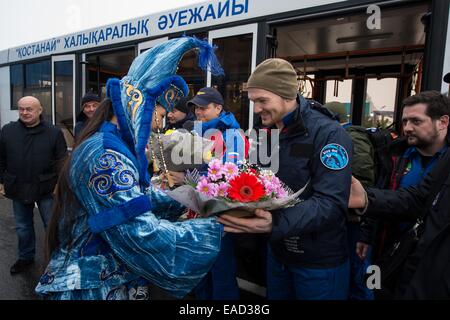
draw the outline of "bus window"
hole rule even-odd
[[[55,117],[55,124],[60,127],[65,137],[68,148],[73,146],[73,112],[73,101],[74,97],[73,86],[73,65],[74,61],[54,61],[55,91],[54,107]]]
[[[394,113],[396,100],[397,84],[398,80],[395,78],[376,79],[372,78],[367,80],[366,91],[366,96],[362,114],[362,125],[365,127],[378,127],[385,128],[391,125],[394,120]]]
[[[33,96],[40,100],[43,107],[43,111],[42,115],[46,121],[52,123],[52,110],[51,87],[52,83],[51,74],[51,60],[44,60],[44,61],[22,64],[13,65],[10,67],[11,89],[11,110],[17,110],[17,103],[19,99],[25,96]]]
[[[219,90],[222,94],[224,98],[227,110],[232,112],[243,129],[248,129],[249,113],[249,100],[243,96],[243,84],[247,81],[251,71],[252,47],[253,38],[252,34],[248,34],[214,39],[213,44],[218,47],[216,52],[219,60],[225,71],[225,76],[221,77],[212,77],[212,86]],[[233,54],[224,54],[232,51]]]
[[[335,80],[330,80],[326,81],[326,89],[325,106],[338,115],[341,123],[347,123],[352,121],[352,90],[353,80],[349,79],[343,81]]]
[[[182,59],[178,65],[177,75],[180,75],[185,80],[187,84],[189,89],[189,93],[188,98],[190,99],[202,88],[206,86],[206,77],[205,72],[201,70],[198,66],[198,60],[196,52],[192,50],[183,55]],[[189,36],[194,36],[200,39],[207,39],[207,35],[206,31],[201,33],[189,34]]]
[[[86,91],[91,91],[100,95],[103,100],[106,94],[106,83],[109,78],[123,78],[128,72],[128,70],[135,57],[135,48],[128,48],[126,49],[121,49],[113,51],[108,51],[99,53],[87,54],[86,56],[87,62],[86,75]]]
[[[313,99],[314,81],[315,75],[313,74],[307,74],[305,78],[303,75],[299,76],[299,91],[301,95],[307,99]]]

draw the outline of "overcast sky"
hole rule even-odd
[[[185,6],[195,3],[204,2],[203,0],[82,0],[0,0],[0,50],[71,33],[128,19],[146,15],[157,12]]]

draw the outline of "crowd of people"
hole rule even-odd
[[[350,132],[353,125],[340,123],[338,115],[318,102],[304,98],[298,91],[297,72],[289,62],[276,58],[264,60],[250,75],[245,89],[259,119],[256,128],[280,131],[276,153],[279,163],[278,178],[295,192],[305,187],[299,203],[291,207],[270,212],[258,208],[252,217],[238,217],[229,212],[216,217],[179,220],[188,210],[151,182],[152,176],[171,176],[176,185],[184,184],[186,172],[169,172],[152,166],[146,154],[151,132],[160,133],[184,129],[200,135],[211,128],[222,133],[213,143],[223,145],[223,153],[213,155],[224,162],[238,163],[249,157],[250,141],[240,130],[240,125],[227,107],[221,93],[213,87],[202,88],[189,100],[189,90],[183,78],[176,74],[178,63],[185,52],[197,48],[199,67],[216,75],[224,74],[211,45],[196,38],[184,37],[170,40],[151,49],[135,59],[126,77],[107,81],[107,97],[103,101],[91,91],[85,94],[75,130],[75,145],[69,154],[61,130],[43,120],[41,103],[35,97],[24,97],[18,101],[19,120],[2,127],[0,141],[0,191],[12,201],[18,236],[18,258],[10,270],[14,275],[33,265],[35,250],[33,211],[36,203],[47,233],[46,249],[48,264],[35,289],[43,298],[57,300],[105,300],[150,299],[149,284],[156,285],[175,298],[183,298],[190,294],[198,300],[236,300],[241,297],[236,274],[235,234],[266,234],[265,260],[260,267],[266,275],[267,300],[424,299],[450,299],[448,251],[450,244],[450,181],[449,136],[450,98],[436,91],[425,91],[404,99],[402,107],[402,136],[393,138],[381,149],[374,150],[388,158],[389,166],[378,172],[372,154],[362,157],[376,173],[371,181],[360,184],[356,160],[361,151]],[[381,266],[381,288],[368,288],[367,269],[372,264]],[[229,130],[237,130],[238,134],[229,136]]]

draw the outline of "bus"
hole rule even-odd
[[[217,47],[217,54],[225,72],[224,77],[215,77],[198,70],[194,53],[187,53],[180,63],[178,72],[187,82],[192,97],[203,86],[214,86],[223,94],[227,109],[234,113],[243,129],[252,128],[256,120],[244,89],[248,78],[254,68],[266,58],[276,57],[288,60],[297,70],[301,93],[306,97],[339,109],[341,117],[347,122],[368,127],[396,126],[400,130],[401,102],[406,97],[424,90],[448,91],[449,87],[441,78],[450,71],[450,47],[449,0],[391,0],[385,1],[347,0],[212,0],[136,18],[0,51],[0,121],[2,126],[17,119],[17,100],[26,95],[34,95],[42,102],[44,118],[62,129],[69,145],[73,143],[73,130],[83,94],[90,90],[104,98],[107,79],[114,77],[120,78],[126,75],[134,58],[151,47],[172,38],[188,35],[206,39]],[[237,248],[240,286],[253,294],[264,295],[264,271],[259,267],[264,264],[264,253],[261,249],[266,240],[263,236],[259,237],[244,235]]]

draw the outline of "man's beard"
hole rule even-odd
[[[407,138],[408,145],[417,147],[418,148],[426,148],[432,145],[434,142],[438,137],[438,132],[439,131],[435,130],[432,135],[428,136],[424,138],[421,138],[415,135],[408,135]]]

